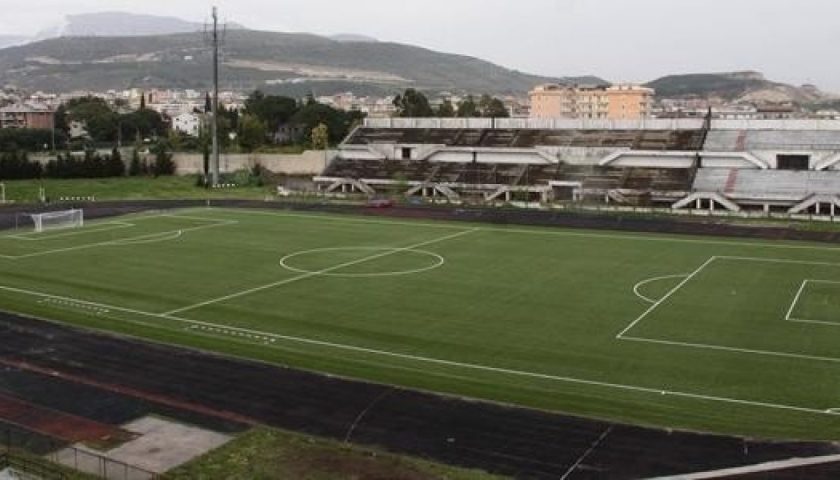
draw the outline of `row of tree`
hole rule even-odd
[[[172,159],[172,155],[162,145],[156,153],[154,162],[150,163],[140,158],[140,154],[135,149],[127,169],[118,149],[114,149],[110,154],[102,155],[94,151],[86,151],[82,157],[68,153],[58,155],[44,164],[30,160],[26,152],[5,152],[0,154],[0,178],[11,180],[47,178],[60,178],[64,179],[81,178],[100,178],[147,175],[159,176],[164,175],[171,175],[175,173],[175,165]]]
[[[401,117],[441,117],[445,118],[456,117],[469,118],[473,117],[506,118],[510,116],[509,111],[501,100],[486,94],[481,96],[477,101],[471,94],[455,105],[448,99],[444,101],[435,109],[424,94],[414,89],[407,89],[403,94],[396,97],[393,103],[397,110],[397,115]]]
[[[60,131],[56,132],[54,136],[52,131],[47,129],[25,129],[8,128],[4,129],[0,129],[0,152],[28,151],[32,152],[50,150],[54,147],[62,149],[66,146],[66,136]]]
[[[89,96],[70,100],[58,108],[55,118],[57,130],[68,136],[72,122],[78,122],[83,125],[91,139],[96,142],[115,142],[121,138],[127,143],[165,135],[169,129],[167,123],[161,114],[142,105],[140,109],[132,112],[124,113],[117,112],[106,100],[96,97]]]

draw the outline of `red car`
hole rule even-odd
[[[390,208],[394,206],[393,200],[389,199],[372,199],[367,202],[367,207],[372,208]]]

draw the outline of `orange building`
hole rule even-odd
[[[651,113],[654,90],[640,86],[630,85],[619,85],[607,87],[601,86],[566,86],[555,84],[548,84],[538,86],[530,92],[532,118],[561,118],[606,119],[614,120],[625,119],[635,119],[649,117]]]
[[[51,107],[41,104],[19,104],[0,108],[0,128],[20,128],[43,129],[53,129],[55,120],[55,112]]]

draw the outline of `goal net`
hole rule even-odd
[[[42,232],[50,230],[73,228],[78,228],[83,226],[84,222],[84,217],[83,210],[77,209],[71,210],[51,212],[30,215],[34,224],[35,232]]]

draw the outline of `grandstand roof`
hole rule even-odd
[[[359,128],[344,143],[348,145],[388,144],[424,144],[443,145],[451,147],[494,148],[531,148],[539,146],[628,148],[636,150],[666,150],[687,151],[700,150],[703,137],[703,130],[575,130],[499,129],[375,128]]]

